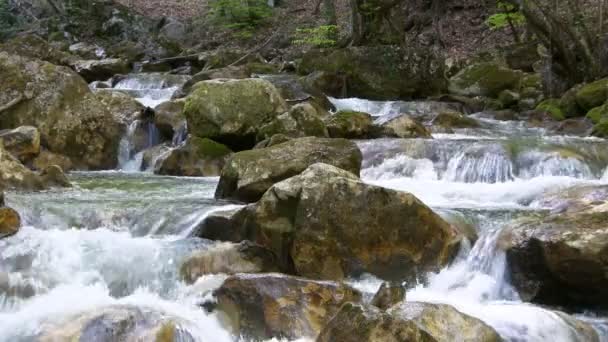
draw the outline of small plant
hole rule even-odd
[[[298,28],[295,33],[295,38],[293,41],[294,44],[301,45],[311,45],[317,47],[332,47],[336,45],[337,41],[338,31],[338,27],[335,25],[324,25],[319,27],[311,28]]]
[[[508,27],[512,28],[523,25],[525,22],[525,18],[523,14],[513,5],[500,0],[497,0],[497,7],[501,12],[490,16],[486,22],[489,27],[496,30]]]
[[[236,31],[235,35],[238,37],[247,38],[253,36],[253,31],[267,20],[272,14],[272,8],[269,7],[266,0],[215,0],[211,2],[211,14],[217,22],[225,27]]]

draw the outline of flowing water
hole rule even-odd
[[[218,247],[218,243],[190,237],[190,232],[212,211],[236,208],[234,204],[213,200],[218,178],[184,178],[155,176],[150,173],[111,172],[71,173],[74,187],[35,193],[8,192],[6,202],[22,215],[24,226],[18,234],[0,241],[0,341],[32,341],[49,329],[85,312],[100,311],[115,305],[126,305],[151,310],[175,321],[197,341],[239,341],[226,329],[216,315],[205,312],[199,305],[225,280],[225,275],[203,276],[193,286],[182,283],[178,271],[182,261],[195,250]],[[503,227],[516,218],[546,212],[539,198],[547,191],[582,184],[593,185],[608,184],[608,143],[603,140],[549,135],[541,130],[517,122],[505,123],[488,120],[477,130],[459,130],[452,134],[435,135],[435,139],[385,139],[357,142],[364,155],[362,178],[367,182],[413,193],[449,221],[461,220],[476,228],[478,238],[475,243],[464,247],[455,261],[445,269],[412,286],[406,300],[448,304],[491,325],[506,341],[585,341],[558,315],[552,311],[520,301],[506,274],[506,257],[496,246],[497,237]],[[349,99],[334,103],[340,108],[365,109],[379,117],[407,107],[424,118],[444,104],[430,103],[380,103]],[[582,312],[578,317],[593,325],[604,341],[608,341],[608,326],[603,318]],[[380,286],[380,280],[368,277],[350,282],[370,295]],[[129,153],[125,163],[132,161],[133,150],[127,133],[124,149]]]

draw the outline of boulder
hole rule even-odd
[[[28,169],[17,159],[14,157],[0,145],[0,188],[3,189],[32,190],[41,190],[45,187],[43,181],[39,175]]]
[[[353,111],[340,111],[324,120],[330,137],[335,138],[358,139],[367,138],[371,133],[373,122],[371,115],[365,113]]]
[[[302,103],[294,106],[286,113],[280,115],[271,122],[263,126],[258,133],[258,141],[268,139],[277,134],[282,134],[289,137],[305,137],[309,136],[322,137],[328,137],[327,129],[316,109],[310,103]]]
[[[57,323],[44,324],[35,340],[40,341],[152,341],[158,342],[173,341],[196,341],[195,337],[188,332],[187,323],[169,313],[150,308],[128,305],[114,305],[97,308],[74,315]]]
[[[318,334],[324,324],[338,311],[342,304],[352,301],[357,302],[361,300],[361,294],[356,290],[344,284],[324,281],[317,281],[276,274],[264,274],[258,275],[236,275],[228,278],[219,289],[214,292],[218,303],[218,309],[226,315],[236,335],[241,334],[254,339],[268,339],[273,337],[292,339],[305,336],[314,336]]]
[[[592,109],[587,112],[586,117],[591,120],[595,125],[603,120],[604,120],[608,119],[608,100],[606,103],[600,106],[596,107]]]
[[[451,78],[450,79],[448,88],[450,92],[458,95],[469,96],[484,96],[493,98],[497,98],[503,90],[518,90],[523,76],[522,71],[513,70],[495,63],[488,62],[470,65]]]
[[[113,169],[117,164],[118,144],[125,128],[125,124],[119,116],[121,110],[112,104],[106,104],[90,91],[86,82],[72,70],[47,63],[9,55],[5,53],[0,53],[0,78],[7,80],[0,85],[0,126],[5,127],[34,126],[39,130],[42,143],[50,152],[63,154],[69,157],[76,167],[86,169]]]
[[[580,88],[576,93],[576,101],[579,106],[585,111],[591,110],[593,108],[600,106],[605,103],[608,99],[608,77],[585,85]]]
[[[558,99],[546,99],[537,105],[536,110],[542,112],[549,114],[553,119],[558,120],[562,120],[566,119],[566,115],[564,111],[561,107],[560,100]]]
[[[69,172],[73,167],[71,160],[66,156],[60,154],[56,154],[43,149],[38,155],[32,162],[32,167],[36,170],[41,171],[52,165],[56,165],[66,172]]]
[[[283,134],[275,134],[269,138],[261,141],[253,148],[256,149],[260,149],[265,148],[284,143],[291,140],[294,139]]]
[[[313,49],[304,54],[298,67],[298,73],[306,75],[316,72],[323,72],[323,81],[319,82],[318,76],[314,84],[330,95],[336,97],[357,97],[378,100],[391,100],[401,98],[426,97],[444,92],[446,86],[443,71],[444,63],[443,59],[430,51],[419,49],[403,49],[396,46],[383,45],[379,46],[351,47],[336,49]]]
[[[293,268],[295,274],[311,278],[340,280],[349,277],[369,273],[386,280],[414,280],[416,276],[432,271],[437,271],[451,261],[459,247],[462,235],[411,194],[366,184],[351,173],[331,165],[318,163],[311,166],[299,175],[280,182],[271,187],[258,202],[252,217],[251,240],[268,247],[276,253],[282,265]]]
[[[442,112],[437,115],[431,122],[434,130],[440,130],[450,132],[454,129],[469,128],[475,128],[479,127],[479,122],[476,120],[461,113],[455,112]]]
[[[577,94],[583,85],[577,85],[564,92],[559,100],[559,106],[563,111],[564,115],[569,118],[582,116],[587,112],[582,108],[580,107],[577,101]]]
[[[206,138],[201,138],[194,136],[189,136],[185,143],[181,146],[171,150],[160,159],[154,170],[155,174],[179,176],[204,177],[219,176],[226,161],[232,152],[229,148],[221,144]]]
[[[59,65],[67,65],[76,59],[76,57],[53,47],[47,41],[36,35],[32,34],[26,34],[24,35],[20,35],[0,45],[0,51],[4,51],[13,55],[17,55],[33,59],[37,59]]]
[[[373,133],[373,137],[409,138],[432,138],[431,132],[426,127],[416,120],[406,114],[399,114],[399,115],[386,118],[379,118],[374,122]]]
[[[9,130],[4,130],[0,131],[0,139],[5,149],[21,161],[25,163],[35,157],[40,153],[40,133],[35,127],[29,126],[22,126],[15,129]]]
[[[193,86],[198,82],[216,79],[244,79],[253,77],[256,74],[269,74],[278,72],[277,67],[271,64],[257,63],[248,63],[250,64],[238,65],[231,65],[219,68],[206,69],[195,74],[184,86],[183,90],[186,94],[190,92]]]
[[[92,60],[96,59],[105,58],[105,52],[103,48],[95,44],[91,44],[83,42],[79,42],[71,45],[68,48],[69,52],[82,58],[86,60]]]
[[[404,285],[400,283],[396,282],[384,282],[374,296],[370,304],[382,310],[386,310],[395,305],[399,303],[404,301],[406,297],[406,289]]]
[[[247,230],[252,211],[255,210],[254,205],[250,205],[242,208],[219,211],[215,211],[207,215],[204,220],[200,223],[192,233],[192,236],[210,240],[237,242],[247,240],[249,232]]]
[[[244,241],[238,244],[224,242],[212,245],[209,249],[196,252],[188,257],[183,263],[180,268],[180,276],[188,283],[194,283],[200,276],[208,274],[217,274],[256,273],[275,272],[279,271],[276,260],[276,256],[270,250],[247,241]]]
[[[231,156],[222,171],[215,197],[219,199],[233,199],[248,202],[255,202],[274,184],[290,177],[297,175],[314,163],[327,163],[359,175],[362,158],[361,152],[353,142],[343,139],[332,139],[307,137],[292,140],[266,148],[239,152]]]
[[[94,60],[81,60],[75,61],[70,64],[71,67],[88,82],[99,81],[105,81],[118,74],[125,74],[129,73],[130,69],[128,62],[119,58],[108,58],[110,59]]]
[[[571,210],[560,214],[553,214],[543,218],[536,217],[519,221],[500,235],[499,244],[506,253],[511,282],[523,300],[550,305],[556,305],[573,308],[580,307],[598,307],[604,309],[608,307],[608,277],[605,270],[608,265],[606,254],[608,250],[608,232],[605,223],[608,218],[605,204],[588,208],[573,204],[566,204]],[[585,200],[578,200],[585,205]]]
[[[163,102],[154,108],[154,122],[163,137],[170,139],[174,136],[176,132],[179,132],[186,123],[186,119],[182,112],[185,104],[185,100],[181,99]]]
[[[200,54],[198,58],[200,62],[204,64],[206,69],[216,69],[234,65],[238,66],[250,63],[265,63],[264,57],[256,53],[250,53],[237,49],[225,48],[221,48],[213,51],[207,51]]]
[[[287,106],[277,90],[272,84],[261,79],[244,79],[242,80],[218,80],[199,82],[187,99],[184,109],[184,114],[187,118],[189,133],[204,138],[209,138],[215,141],[225,144],[235,151],[253,148],[260,127],[274,119],[279,115],[287,111]]]
[[[14,209],[6,207],[0,207],[0,239],[17,233],[21,226],[21,219],[18,213]]]
[[[381,311],[373,306],[367,306],[351,303],[345,304],[340,310],[325,326],[317,338],[316,342],[397,342],[401,341],[416,342],[443,342],[460,341],[483,342],[498,342],[503,340],[493,329],[477,319],[461,313],[447,305],[407,302],[386,312]]]
[[[40,171],[40,176],[45,187],[71,187],[71,184],[66,176],[60,166],[56,165],[50,165]]]
[[[143,151],[142,161],[141,168],[143,170],[154,170],[160,163],[165,156],[172,151],[172,147],[167,144],[160,144],[149,148]]]

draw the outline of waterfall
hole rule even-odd
[[[504,150],[495,146],[490,146],[490,148],[484,148],[474,147],[463,152],[451,159],[448,165],[444,178],[449,181],[472,183],[482,182],[489,183],[506,182],[514,179],[513,165],[509,157]]]
[[[144,150],[157,145],[160,143],[160,137],[159,132],[154,123],[149,120],[134,120],[128,127],[125,135],[121,140],[119,146],[119,169],[126,172],[136,172],[141,171]],[[144,141],[138,141],[143,138],[139,135],[143,135]]]

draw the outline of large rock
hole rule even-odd
[[[544,218],[532,218],[520,221],[502,233],[500,239],[500,245],[506,252],[511,281],[523,300],[552,305],[571,307],[598,307],[604,309],[608,308],[608,276],[605,271],[608,266],[608,230],[605,223],[608,218],[606,202],[594,204],[585,199],[571,202],[572,208],[560,214],[554,214]],[[606,195],[605,190],[601,193],[590,193],[591,198]],[[557,207],[570,206],[567,202],[557,203]]]
[[[450,93],[466,96],[483,96],[497,98],[503,90],[517,90],[524,74],[520,71],[510,69],[495,63],[478,63],[470,66],[464,69],[454,76],[449,81],[449,89]]]
[[[234,199],[246,202],[255,202],[274,184],[290,177],[297,175],[314,163],[327,163],[359,175],[362,158],[361,152],[354,143],[344,139],[331,139],[307,137],[293,140],[266,148],[240,152],[235,154],[227,161],[226,165],[222,171],[220,180],[216,192],[216,198]]]
[[[21,226],[21,219],[18,213],[14,209],[6,207],[0,207],[0,239],[17,233]]]
[[[180,273],[183,279],[188,283],[194,283],[201,275],[212,274],[260,273],[269,272],[278,272],[276,257],[271,251],[247,241],[244,241],[238,244],[230,243],[218,243],[206,250],[195,252],[184,261],[180,268]]]
[[[480,126],[478,121],[461,113],[455,112],[440,112],[432,121],[433,129],[436,130],[448,132],[452,132],[453,129],[472,128],[476,128]]]
[[[53,153],[43,149],[36,158],[32,161],[32,165],[33,169],[40,171],[45,169],[52,165],[56,165],[60,167],[63,171],[68,172],[73,169],[73,165],[70,159],[63,155]]]
[[[128,62],[119,58],[108,58],[110,59],[94,60],[80,60],[73,62],[70,66],[88,82],[99,81],[105,81],[116,75],[129,73],[130,69]]]
[[[101,307],[72,316],[58,323],[49,323],[42,326],[40,332],[35,340],[40,341],[154,341],[158,342],[179,341],[195,341],[195,337],[187,331],[187,323],[169,313],[150,308],[127,305],[113,305],[111,306]]]
[[[4,149],[0,143],[0,189],[7,189],[30,190],[41,190],[45,188],[43,180],[39,175],[28,169],[17,159]]]
[[[428,271],[435,271],[449,263],[457,250],[462,237],[456,230],[411,194],[366,184],[351,173],[326,164],[315,164],[299,175],[276,184],[267,191],[257,204],[253,218],[252,240],[273,250],[282,264],[293,267],[295,274],[312,278],[337,280],[368,273],[387,280],[412,280]]]
[[[40,152],[40,133],[35,127],[29,126],[24,126],[11,130],[4,130],[0,131],[0,139],[5,149],[22,162],[26,162],[37,156]]]
[[[323,72],[322,80],[316,79],[313,83],[322,90],[333,96],[345,97],[358,97],[370,99],[385,100],[401,98],[424,97],[444,92],[446,85],[443,69],[445,64],[443,60],[431,52],[418,49],[402,49],[395,46],[372,46],[368,47],[351,47],[339,49],[328,49],[324,50],[314,49],[304,54],[298,68],[298,73],[307,75],[316,72]]]
[[[578,105],[582,108],[584,112],[588,111],[603,104],[608,100],[608,78],[596,81],[583,86],[576,92],[576,101]]]
[[[405,341],[412,342],[424,341],[435,342],[467,341],[476,342],[498,342],[503,340],[493,329],[477,319],[464,314],[447,305],[407,302],[386,312],[383,312],[373,307],[349,303],[345,304],[340,310],[323,329],[317,338],[317,342],[378,342],[382,341],[393,342]]]
[[[378,119],[374,122],[373,133],[374,137],[408,138],[432,138],[431,132],[422,124],[407,114],[399,114],[399,115],[387,118],[382,118]]]
[[[218,303],[218,307],[228,318],[236,334],[241,334],[257,339],[266,339],[274,337],[292,339],[305,336],[315,336],[326,322],[338,311],[342,304],[352,301],[357,302],[361,300],[361,294],[353,288],[340,283],[316,281],[276,274],[266,274],[264,275],[238,275],[228,278],[224,283],[215,293]]]
[[[224,145],[218,143],[206,138],[201,138],[193,136],[189,136],[185,143],[181,146],[176,148],[165,154],[163,158],[158,161],[154,171],[156,174],[180,176],[203,177],[219,176],[226,161],[232,151]]]
[[[371,115],[362,112],[350,111],[339,111],[325,120],[330,137],[335,138],[360,139],[368,137],[372,129],[373,121]]]
[[[154,123],[164,138],[173,138],[176,132],[179,132],[186,125],[186,119],[182,112],[185,104],[185,100],[181,99],[169,101],[160,104],[154,108],[155,115],[154,116]]]
[[[5,53],[0,53],[0,77],[5,81],[0,84],[0,123],[2,127],[34,126],[39,128],[42,144],[52,152],[63,154],[70,158],[78,168],[107,169],[114,168],[117,162],[118,144],[125,128],[125,122],[118,116],[121,110],[112,104],[106,104],[90,91],[86,82],[72,70],[47,63],[9,55]]]
[[[58,65],[68,65],[77,58],[74,56],[59,50],[52,46],[46,41],[37,35],[29,34],[24,35],[20,35],[0,45],[0,51],[4,51],[12,54],[45,61]]]
[[[310,103],[302,103],[294,106],[286,113],[280,115],[271,122],[262,127],[258,135],[258,140],[263,140],[271,138],[274,134],[282,134],[291,137],[305,137],[309,136],[324,137],[328,137],[327,129],[316,109]]]
[[[211,240],[239,242],[249,239],[249,233],[247,230],[252,211],[255,210],[254,203],[242,208],[218,211],[215,211],[207,215],[204,220],[200,223],[192,233],[193,236]]]
[[[287,111],[287,106],[277,90],[272,84],[261,79],[244,79],[242,80],[216,80],[197,83],[187,100],[184,109],[184,114],[187,119],[189,132],[197,136],[210,139],[225,144],[235,150],[251,149],[255,144],[259,128],[265,124],[270,122],[279,115]]]

